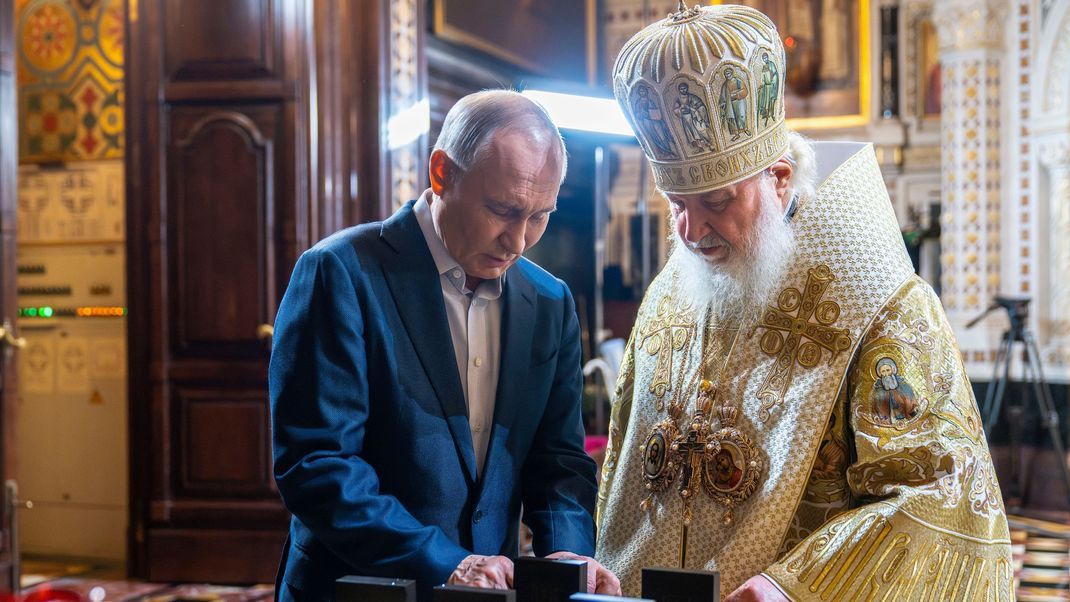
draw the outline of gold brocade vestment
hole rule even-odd
[[[702,494],[693,495],[685,568],[721,571],[722,596],[728,594],[750,577],[764,572],[792,600],[1010,600],[1013,596],[1009,537],[1005,513],[972,391],[938,298],[913,272],[871,146],[843,143],[818,143],[818,167],[829,174],[791,220],[797,249],[784,279],[754,324],[717,324],[692,308],[673,286],[671,261],[647,292],[622,365],[598,503],[598,559],[620,577],[625,595],[638,595],[643,566],[679,567],[684,504],[674,487],[654,494],[646,510],[640,504],[647,496],[641,447],[675,395],[691,415],[697,392],[687,389],[705,354],[723,359],[737,327],[742,328],[735,350],[717,384],[720,393],[739,408],[738,427],[749,434],[762,455],[763,474],[755,492],[733,509],[734,520],[723,522],[724,507]]]

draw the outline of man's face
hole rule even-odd
[[[727,78],[731,78],[733,74],[733,70],[731,68],[727,68],[724,73]]]
[[[688,195],[667,193],[676,232],[681,240],[695,245],[709,237],[706,242],[713,242],[712,246],[691,249],[713,264],[720,265],[728,261],[733,254],[744,250],[751,239],[761,211],[762,186],[771,186],[771,178],[763,172],[758,176],[730,186],[708,192]]]
[[[879,367],[878,370],[879,375],[883,378],[893,375],[893,368],[889,365],[886,364]]]
[[[534,245],[543,235],[551,212],[555,210],[560,183],[561,161],[554,149],[554,141],[547,135],[538,136],[521,129],[504,129],[493,134],[489,146],[480,153],[467,172],[447,178],[445,187],[432,196],[432,209],[444,243],[451,256],[457,260],[471,280],[477,281],[497,278],[516,262],[524,251]],[[436,168],[432,158],[432,172]]]

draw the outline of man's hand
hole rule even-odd
[[[620,583],[617,577],[593,558],[578,555],[568,552],[561,551],[550,554],[547,558],[558,560],[581,560],[587,562],[587,592],[617,596],[622,596]]]
[[[773,584],[768,578],[763,575],[756,575],[748,580],[725,599],[725,602],[776,602],[789,600],[783,594],[780,589]]]
[[[493,556],[471,555],[462,560],[447,581],[447,585],[461,585],[492,589],[511,589],[513,582],[513,563],[509,558],[502,556]]]

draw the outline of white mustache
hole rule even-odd
[[[705,249],[723,246],[728,247],[731,251],[731,246],[728,242],[718,235],[714,233],[710,233],[696,243],[686,243],[689,248],[693,250]]]

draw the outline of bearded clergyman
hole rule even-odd
[[[932,287],[914,274],[871,145],[850,143],[812,143],[786,128],[782,85],[768,103],[773,115],[759,122],[755,102],[744,103],[753,135],[739,139],[723,115],[711,111],[712,150],[688,144],[686,123],[667,122],[681,157],[656,153],[645,129],[633,128],[650,161],[657,186],[669,203],[676,243],[666,265],[646,293],[620,372],[599,496],[597,558],[618,575],[626,595],[639,595],[642,568],[652,566],[720,571],[722,592],[731,600],[1011,600],[1013,594],[1009,536],[1004,507],[976,405],[952,332]],[[767,60],[785,74],[785,51],[772,20],[754,9],[729,5],[685,7],[634,36],[621,51],[614,68],[614,94],[634,124],[627,100],[637,86],[650,87],[649,97],[667,116],[681,84],[708,106],[723,87],[728,69],[751,90],[760,89]]]

